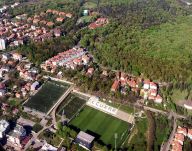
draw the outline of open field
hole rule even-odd
[[[57,113],[60,115],[62,115],[63,109],[65,113],[65,116],[69,119],[70,119],[77,113],[79,109],[81,109],[86,102],[86,100],[82,98],[81,98],[75,94],[71,93],[70,93],[60,106]]]
[[[118,136],[117,143],[117,147],[120,147],[123,142],[126,138],[129,133],[130,127],[131,129],[131,124],[129,124],[100,111],[94,109],[90,107],[86,106],[79,114],[79,115],[70,122],[70,125],[80,129],[93,135],[96,136],[96,139],[100,140],[107,145],[114,147],[115,145],[114,135],[116,132]]]
[[[47,81],[42,87],[36,94],[29,99],[25,105],[25,106],[39,111],[45,113],[47,113],[51,108],[57,101],[68,88],[70,86],[68,85],[67,84],[54,81]]]

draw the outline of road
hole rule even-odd
[[[165,115],[169,117],[171,116],[172,117],[173,116],[180,119],[186,119],[187,117],[188,116],[181,115],[176,113],[172,111],[168,112],[169,111],[164,111],[159,109],[151,108],[153,107],[146,106],[142,104],[136,103],[132,104],[137,108],[143,109],[144,110],[148,110],[155,113],[159,113]]]
[[[52,125],[48,126],[47,126],[42,129],[37,133],[36,132],[33,136],[28,142],[25,146],[25,149],[24,147],[23,151],[26,151],[30,146],[33,141],[35,141],[40,134],[41,133],[46,129],[50,128]]]
[[[173,123],[173,128],[170,136],[167,142],[164,143],[164,146],[163,144],[160,151],[169,151],[171,144],[172,140],[173,142],[174,137],[177,127],[177,122],[176,117],[172,117],[174,118]]]

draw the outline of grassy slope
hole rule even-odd
[[[79,128],[84,131],[89,130],[101,135],[101,138],[100,138],[103,142],[107,144],[111,144],[114,148],[114,134],[117,133],[118,133],[119,142],[118,140],[117,142],[117,146],[120,146],[122,142],[124,137],[121,139],[122,134],[129,128],[130,128],[130,125],[125,122],[124,122],[106,114],[102,112],[96,110],[89,107],[86,107],[80,114],[80,115],[73,120],[72,121],[70,124],[75,126]]]

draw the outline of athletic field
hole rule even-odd
[[[114,136],[116,132],[118,137],[117,140],[117,147],[120,147],[124,140],[125,140],[129,133],[130,127],[131,129],[131,124],[127,123],[109,115],[100,111],[94,109],[90,107],[86,106],[79,114],[79,115],[72,120],[69,124],[83,131],[90,133],[94,133],[99,136],[96,138],[100,140],[107,145],[111,145],[114,149],[115,143],[115,141]]]
[[[86,100],[80,97],[76,94],[72,93],[70,93],[63,101],[58,110],[57,113],[61,116],[64,109],[64,113],[66,117],[66,118],[70,119],[83,107],[86,102]]]
[[[31,97],[24,106],[31,108],[44,113],[47,113],[51,108],[58,100],[62,95],[69,87],[69,85],[67,84],[55,81],[47,81],[34,96]]]

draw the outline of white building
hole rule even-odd
[[[2,139],[5,135],[5,134],[9,128],[9,123],[5,120],[1,120],[0,123],[0,139]]]
[[[12,56],[14,60],[21,60],[22,59],[22,55],[18,53],[13,53]]]
[[[2,89],[0,89],[0,97],[4,96],[6,94],[6,90]]]
[[[35,81],[31,86],[31,91],[35,91],[39,86],[39,82],[37,81]]]
[[[5,50],[6,48],[6,40],[4,39],[0,39],[0,50]]]
[[[45,143],[40,150],[41,151],[57,151],[57,148],[47,143]]]
[[[7,141],[17,147],[21,148],[22,147],[21,142],[21,141],[26,135],[26,131],[23,127],[23,126],[17,124],[13,131],[11,131],[11,132],[7,134]]]
[[[11,58],[11,54],[7,53],[3,53],[5,54],[2,54],[2,60],[5,60],[6,61]]]

